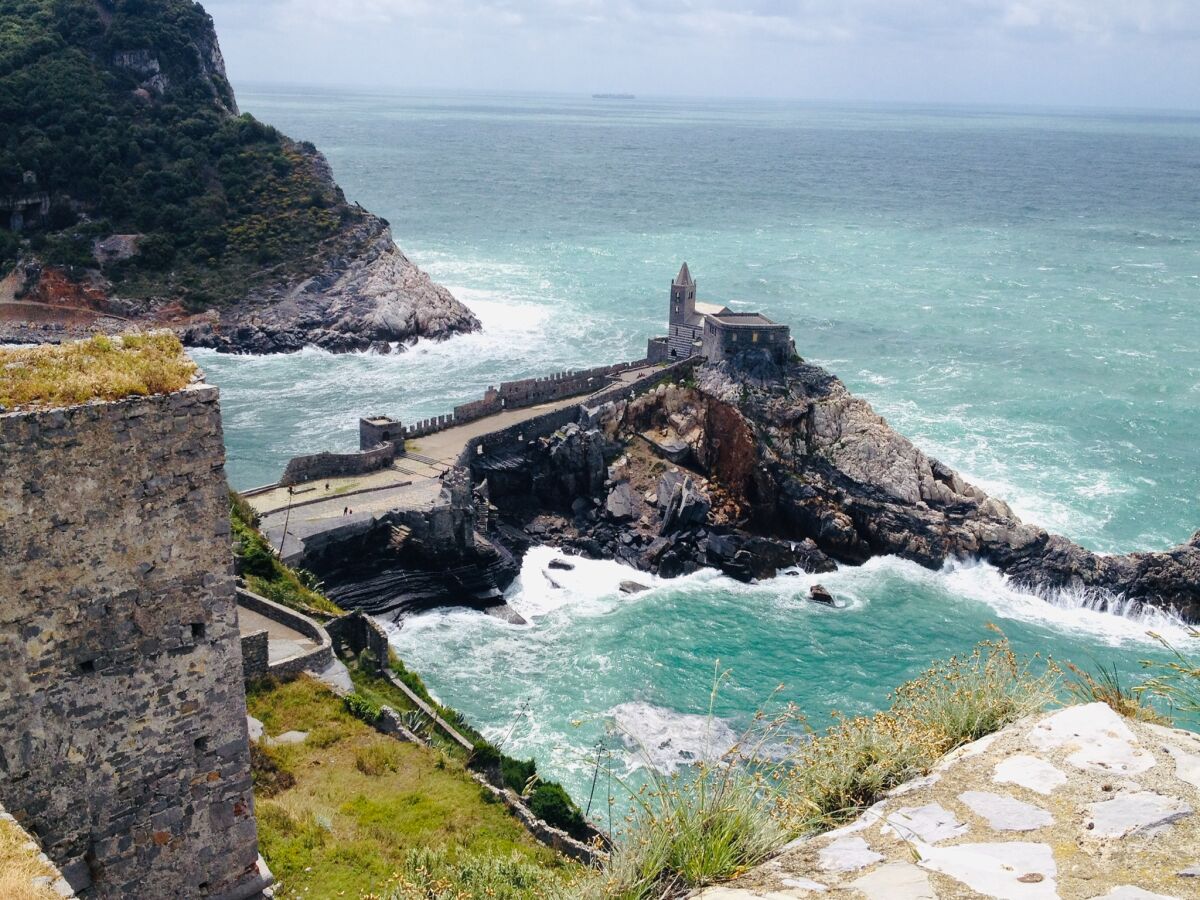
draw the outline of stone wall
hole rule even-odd
[[[339,645],[344,651],[356,656],[368,650],[375,663],[377,674],[384,675],[388,670],[390,647],[386,632],[374,619],[359,610],[325,623],[325,628],[335,645]]]
[[[238,604],[299,633],[316,642],[317,646],[308,652],[272,663],[268,662],[266,673],[279,678],[288,678],[304,672],[320,672],[333,661],[332,642],[325,629],[307,616],[243,588],[239,587],[236,592]]]
[[[583,370],[570,370],[543,377],[501,383],[499,387],[489,386],[482,399],[457,406],[451,414],[437,416],[420,421],[404,429],[405,438],[416,438],[481,419],[508,409],[524,408],[593,392],[603,387],[606,381],[629,370],[646,366],[649,360],[630,361]]]
[[[257,895],[265,883],[257,868],[257,851],[218,393],[215,388],[197,384],[176,394],[0,416],[0,672],[0,801],[38,839],[75,890],[86,898],[199,897],[243,898]]]
[[[295,485],[327,478],[363,475],[386,468],[391,465],[397,454],[397,444],[386,443],[369,450],[349,453],[333,453],[327,452],[291,458],[279,483],[283,485]]]
[[[629,399],[651,390],[661,383],[686,376],[698,365],[704,361],[700,358],[691,358],[663,367],[632,383],[615,386],[606,391],[585,398],[581,403],[554,410],[508,427],[476,437],[467,443],[458,460],[458,465],[469,468],[476,459],[485,454],[496,454],[518,450],[531,440],[548,436],[568,424],[579,421],[582,407],[593,409],[609,402]]]
[[[241,643],[243,667],[243,680],[247,683],[266,677],[269,673],[269,637],[266,629],[241,636]]]

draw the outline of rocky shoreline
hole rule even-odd
[[[518,557],[533,542],[554,544],[589,557],[615,560],[669,578],[709,565],[742,580],[767,578],[792,567],[816,573],[882,555],[895,555],[935,569],[952,560],[979,559],[996,566],[1018,586],[1049,597],[1059,591],[1087,592],[1097,608],[1116,608],[1132,601],[1175,611],[1190,621],[1200,621],[1200,532],[1187,543],[1167,551],[1105,556],[1020,520],[1004,502],[992,497],[913,445],[829,372],[801,361],[781,370],[763,356],[748,351],[732,363],[701,366],[686,384],[663,385],[643,396],[582,412],[580,423],[528,443],[522,452],[477,458],[471,465],[476,482],[485,481],[499,523],[493,536]]]
[[[95,333],[117,333],[135,327],[173,329],[186,346],[216,349],[220,352],[254,354],[291,353],[310,345],[333,352],[375,351],[381,353],[400,352],[420,338],[439,340],[481,329],[480,321],[444,287],[435,283],[397,247],[386,221],[366,211],[323,257],[318,272],[294,282],[286,280],[252,292],[237,306],[215,308],[189,316],[172,297],[146,301],[126,300],[96,271],[76,280],[29,259],[20,265],[0,284],[0,343],[54,343],[88,337]]]

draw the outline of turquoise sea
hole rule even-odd
[[[290,357],[197,357],[222,392],[231,479],[241,488],[275,480],[292,453],[354,447],[358,415],[383,412],[409,420],[447,411],[498,380],[637,357],[649,336],[663,331],[670,278],[686,258],[704,296],[759,309],[791,323],[800,354],[833,370],[902,432],[1034,521],[1102,552],[1166,548],[1200,527],[1200,116],[938,107],[804,105],[794,103],[480,95],[402,95],[242,87],[242,108],[325,151],[349,197],[390,219],[399,246],[481,316],[485,332],[387,357],[306,352]],[[549,550],[533,553],[511,602],[534,620],[524,629],[465,612],[437,613],[409,621],[393,636],[397,648],[443,700],[587,797],[591,776],[588,753],[614,721],[637,735],[662,767],[701,749],[712,729],[703,720],[716,659],[733,674],[717,705],[722,727],[737,729],[777,683],[819,722],[832,710],[866,712],[934,657],[967,650],[995,622],[1024,650],[1089,664],[1116,662],[1137,676],[1138,660],[1157,654],[1147,628],[1187,640],[1169,617],[1097,614],[1064,597],[1057,606],[1010,590],[993,569],[966,565],[935,574],[890,558],[821,578],[851,605],[837,613],[801,602],[806,576],[746,587],[704,572],[631,599],[618,599],[619,566],[583,565],[555,591],[542,574]]]

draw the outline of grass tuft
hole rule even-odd
[[[0,823],[0,896],[7,900],[57,900],[58,894],[48,886],[34,884],[33,879],[44,876],[57,877],[56,873],[39,859],[40,850],[29,847],[31,840],[11,819],[1,818]]]
[[[1171,720],[1148,703],[1145,692],[1127,688],[1122,682],[1119,670],[1115,664],[1110,668],[1098,663],[1094,674],[1070,663],[1066,663],[1073,679],[1067,683],[1067,689],[1071,697],[1085,703],[1101,702],[1106,704],[1115,712],[1130,719],[1164,725],[1171,725]]]
[[[196,371],[196,365],[185,355],[179,339],[170,332],[129,333],[121,337],[95,336],[86,340],[62,344],[0,350],[0,405],[12,409],[41,408],[76,405],[94,400],[113,401],[135,396],[145,396],[174,392],[186,386]]]
[[[1140,695],[1145,694],[1159,699],[1170,705],[1172,709],[1190,716],[1200,713],[1200,657],[1191,656],[1174,647],[1160,635],[1152,633],[1153,637],[1172,653],[1172,660],[1165,662],[1143,661],[1142,666],[1153,673],[1152,677],[1135,690]],[[1189,637],[1200,641],[1200,630],[1190,629]]]
[[[1042,709],[1053,701],[1060,672],[1049,662],[1038,672],[1017,658],[1006,640],[982,642],[968,655],[939,662],[893,692],[891,707],[870,717],[840,718],[832,727],[796,747],[784,787],[782,805],[784,813],[796,832],[836,824],[857,814],[891,789],[926,772],[945,754]]]
[[[795,737],[804,720],[792,705],[771,717],[761,712],[736,744],[715,762],[703,762],[677,777],[656,776],[649,790],[629,790],[635,809],[615,850],[599,872],[574,886],[571,895],[582,900],[654,900],[682,895],[692,889],[733,878],[767,858],[791,838],[825,829],[855,816],[892,788],[927,773],[944,754],[1044,708],[1053,701],[1059,673],[1054,664],[1021,663],[1005,640],[980,643],[970,655],[939,662],[894,692],[890,708],[870,717],[840,718],[822,733]],[[724,676],[714,681],[713,703]]]

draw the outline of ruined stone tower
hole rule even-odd
[[[221,425],[216,388],[197,384],[173,394],[49,410],[0,414],[0,697],[0,803],[35,835],[81,898],[217,898],[238,900],[258,896],[268,881],[259,869],[231,553]]]

